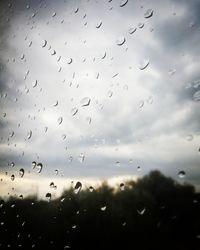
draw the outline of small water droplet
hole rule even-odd
[[[91,124],[91,119],[92,121],[91,117],[86,117],[86,120],[88,124]]]
[[[43,40],[42,45],[42,47],[46,47],[47,43],[47,41],[45,40]]]
[[[14,136],[14,131],[12,131],[9,136],[12,137]]]
[[[23,168],[22,167],[19,171],[19,176],[22,178],[23,177],[25,172]]]
[[[36,161],[33,161],[32,164],[32,169],[34,169],[35,168],[37,164]]]
[[[58,106],[58,101],[55,101],[53,104],[54,107]]]
[[[37,86],[38,82],[39,81],[35,80],[32,85],[33,89],[34,88]]]
[[[141,30],[144,26],[144,23],[140,23],[142,22],[138,23],[138,26]]]
[[[137,213],[140,215],[143,215],[145,213],[146,209],[147,208],[139,208],[141,209],[137,209]]]
[[[120,46],[124,44],[126,40],[125,37],[121,36],[117,38],[116,43],[119,47]]]
[[[20,58],[22,61],[25,57],[25,55],[23,53]]]
[[[52,56],[56,54],[56,51],[54,50],[52,50],[51,54]]]
[[[32,131],[30,130],[27,134],[27,139],[30,139],[32,136]]]
[[[107,208],[107,206],[103,206],[99,209],[101,209],[101,211],[105,211]]]
[[[51,193],[47,193],[46,196],[45,196],[48,201],[49,203],[50,201],[52,196]]]
[[[51,182],[49,186],[51,187],[49,188],[54,188],[54,182]]]
[[[79,9],[77,6],[74,11],[74,13],[77,13]]]
[[[139,102],[138,107],[141,108],[144,106],[144,101],[142,100],[140,101]]]
[[[196,101],[200,101],[200,90],[196,92],[195,92],[193,96],[193,100]]]
[[[94,189],[91,185],[89,188],[90,193],[91,192],[95,191],[94,190]]]
[[[178,176],[180,178],[185,178],[186,174],[185,171],[179,171]]]
[[[71,162],[72,162],[73,158],[72,156],[69,156],[68,161]]]
[[[37,166],[37,172],[40,173],[41,173],[41,172],[43,168],[43,164],[42,163],[38,163]]]
[[[100,28],[102,24],[102,21],[98,21],[96,25],[96,28]]]
[[[137,171],[141,171],[141,167],[139,166],[137,166]]]
[[[57,168],[55,171],[54,169],[55,175],[58,175],[59,170],[58,172]]]
[[[152,9],[148,9],[144,14],[144,18],[149,18],[153,16],[153,10]]]
[[[118,161],[115,162],[116,167],[120,167],[120,162]]]
[[[140,62],[139,67],[140,70],[142,70],[146,69],[149,64],[149,60],[148,59],[144,59],[144,60]]]
[[[78,110],[77,108],[72,108],[71,111],[71,115],[74,116],[77,114]]]
[[[194,135],[190,134],[186,136],[186,140],[188,141],[192,141],[193,140],[193,136]]]
[[[73,60],[72,58],[68,58],[67,61],[68,64],[70,64],[74,61]]]
[[[82,185],[82,183],[78,181],[75,186],[74,189],[74,193],[77,194],[81,191]]]
[[[125,189],[125,184],[124,183],[120,183],[120,187],[121,191],[124,191]]]
[[[13,162],[11,162],[11,167],[14,167],[15,165],[15,163]]]
[[[63,119],[62,117],[59,117],[57,121],[59,125],[62,123]]]
[[[78,156],[78,160],[82,163],[83,163],[85,159],[85,155],[82,153]]]
[[[56,16],[56,12],[54,12],[53,14],[52,12],[52,17],[55,17]]]
[[[120,7],[121,7],[125,6],[128,2],[128,0],[122,0],[120,3]]]
[[[109,90],[108,93],[108,97],[112,97],[113,93],[113,91]]]
[[[80,103],[82,107],[87,106],[91,105],[90,104],[91,99],[89,97],[85,97],[81,99]]]
[[[128,31],[130,33],[128,34],[132,34],[135,33],[136,29],[135,27],[130,27]]]
[[[11,180],[14,181],[15,179],[15,175],[13,173],[11,176]]]

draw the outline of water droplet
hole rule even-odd
[[[32,136],[32,131],[30,130],[27,134],[27,139],[30,139]]]
[[[185,171],[179,171],[178,176],[180,178],[185,178],[186,174]]]
[[[5,117],[6,117],[6,113],[3,113],[2,116]]]
[[[12,131],[9,136],[12,137],[14,136],[14,131]]]
[[[58,106],[58,101],[55,101],[53,104],[54,107]]]
[[[193,139],[193,135],[190,134],[186,136],[186,140],[188,141],[192,141]]]
[[[91,119],[92,121],[91,117],[86,117],[86,120],[88,124],[91,124]]]
[[[46,133],[48,129],[48,127],[44,127],[44,132]]]
[[[84,97],[83,100],[82,98],[80,102],[82,107],[87,106],[91,105],[90,104],[91,99],[88,97]]]
[[[100,28],[102,24],[102,21],[99,21],[98,23],[97,21],[96,28]]]
[[[143,215],[145,213],[146,209],[147,208],[139,208],[141,209],[137,209],[137,213],[140,215]]]
[[[32,169],[34,169],[35,168],[37,164],[36,161],[33,161],[32,164]]]
[[[200,90],[196,92],[195,92],[193,96],[193,100],[196,101],[200,101]]]
[[[108,92],[108,97],[112,97],[113,93],[110,89]]]
[[[71,111],[71,115],[73,116],[77,114],[78,110],[77,108],[72,108]]]
[[[68,58],[67,61],[68,64],[70,64],[74,61],[73,60],[72,58]]]
[[[54,182],[51,182],[49,186],[51,187],[49,188],[54,188]]]
[[[89,188],[90,193],[91,192],[95,191],[94,190],[94,189],[91,185]]]
[[[15,165],[15,163],[13,162],[11,162],[11,167],[14,167]]]
[[[29,42],[29,47],[31,47],[32,43],[32,41]]]
[[[47,193],[45,197],[47,198],[48,202],[50,202],[52,196],[51,193]]]
[[[56,16],[56,12],[55,11],[52,15],[52,17],[55,17]]]
[[[140,70],[142,70],[146,69],[149,64],[149,60],[148,59],[144,59],[144,60],[140,62],[139,67]]]
[[[101,209],[101,211],[105,211],[107,208],[107,206],[103,206],[99,209]]]
[[[153,16],[153,10],[152,9],[148,9],[144,14],[144,18],[149,18]]]
[[[141,108],[144,106],[144,101],[142,100],[140,101],[139,102],[138,107]]]
[[[128,2],[128,0],[122,0],[120,3],[120,7],[121,7],[125,6]]]
[[[52,50],[51,55],[55,55],[56,53],[56,51],[54,50]]]
[[[135,33],[136,29],[135,27],[130,27],[128,31],[130,33],[128,34],[132,34]]]
[[[45,47],[47,45],[47,41],[45,39],[42,43],[42,47]]]
[[[84,162],[85,156],[82,152],[78,157],[78,159],[82,164]]]
[[[19,171],[19,176],[22,178],[23,177],[25,172],[23,168],[22,167]]]
[[[141,167],[139,166],[137,166],[137,171],[141,171]]]
[[[43,164],[42,163],[38,163],[37,166],[37,172],[40,173],[41,173],[41,172],[43,168]]]
[[[62,123],[63,119],[62,117],[59,117],[57,121],[59,125]]]
[[[15,175],[13,173],[11,176],[11,180],[14,181],[15,177]]]
[[[121,191],[124,191],[125,189],[125,184],[123,183],[121,183],[120,186]]]
[[[81,191],[82,185],[82,183],[78,181],[75,186],[74,189],[74,193],[77,194]]]
[[[55,175],[58,175],[59,170],[58,172],[57,168],[55,171],[54,169]]]
[[[32,85],[33,89],[34,88],[37,86],[38,82],[39,81],[35,80]]]
[[[77,6],[74,11],[74,13],[77,13],[79,9]]]
[[[138,23],[138,26],[141,30],[144,26],[144,23],[140,23],[142,22]]]
[[[101,55],[101,59],[104,59],[106,56],[106,52],[105,52]]]
[[[23,53],[20,58],[22,61],[25,57],[25,55]]]
[[[116,167],[120,167],[120,162],[118,161],[115,162]]]
[[[120,46],[124,44],[126,40],[125,37],[121,36],[117,38],[116,43],[119,47]]]
[[[68,161],[71,162],[72,162],[73,158],[72,156],[69,156]]]

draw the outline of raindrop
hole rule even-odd
[[[100,28],[102,24],[102,21],[99,21],[98,23],[97,21],[96,28]]]
[[[148,9],[144,14],[144,18],[149,18],[153,16],[153,10],[152,9]]]
[[[51,53],[51,55],[55,55],[56,53],[56,51],[54,49]]]
[[[51,187],[49,188],[54,188],[54,182],[51,182],[49,186]]]
[[[25,57],[25,55],[23,53],[20,58],[22,61]]]
[[[11,180],[14,181],[15,177],[14,173],[12,176],[11,174]]]
[[[78,157],[78,159],[82,164],[84,162],[85,156],[82,152]]]
[[[105,211],[107,207],[105,206],[101,207],[101,209],[100,207],[101,211]]]
[[[77,6],[74,11],[74,13],[77,13],[79,9]]]
[[[186,173],[184,172],[186,171],[179,171],[178,176],[180,178],[185,178]]]
[[[70,64],[74,61],[73,60],[72,58],[68,58],[67,61],[68,64]]]
[[[42,43],[42,47],[45,47],[47,45],[47,41],[45,39]]]
[[[32,136],[32,131],[30,130],[27,134],[27,139],[30,139]]]
[[[144,26],[144,23],[140,23],[142,22],[138,23],[138,26],[141,30]]]
[[[128,31],[130,33],[128,34],[133,34],[136,30],[136,28],[134,27],[130,27]]]
[[[74,193],[77,194],[81,191],[82,185],[82,183],[78,181],[75,186],[74,189]]]
[[[46,196],[45,196],[48,201],[49,202],[50,202],[52,194],[51,196],[51,193],[47,193]]]
[[[146,209],[147,208],[140,208],[142,209],[137,209],[137,213],[140,215],[143,215],[145,213]]]
[[[89,188],[90,193],[91,192],[95,191],[94,190],[94,189],[91,185]]]
[[[125,6],[128,2],[128,0],[122,0],[120,3],[120,7],[121,7]]]
[[[82,98],[80,102],[82,107],[87,106],[91,105],[90,104],[91,99],[89,97],[85,97],[83,98]]]
[[[200,101],[200,90],[196,92],[195,92],[193,96],[193,100],[196,101]]]
[[[13,162],[11,162],[11,167],[14,167],[15,165],[15,163]]]
[[[18,196],[20,197],[18,198],[23,199],[23,195],[22,194]]]
[[[19,171],[19,176],[22,178],[23,177],[25,172],[23,168],[22,167]]]
[[[38,82],[39,81],[35,80],[32,85],[33,89],[34,88],[37,86]]]
[[[106,52],[105,52],[101,55],[101,59],[104,59],[106,56]]]
[[[58,101],[55,101],[53,104],[54,107],[58,106]]]
[[[43,164],[42,163],[38,163],[37,166],[37,172],[40,173],[41,173],[41,172],[43,168]]]
[[[108,97],[112,97],[113,93],[110,89],[108,92]]]
[[[55,17],[56,16],[56,12],[55,11],[52,15],[52,17]]]
[[[142,108],[144,106],[144,102],[145,101],[141,100],[138,105],[139,108]]]
[[[140,70],[142,70],[146,69],[149,64],[149,60],[148,59],[144,59],[144,60],[140,62],[139,67]]]
[[[121,36],[117,38],[116,43],[119,47],[120,46],[124,44],[126,40],[125,37]]]
[[[55,171],[54,169],[55,175],[58,175],[58,170],[56,169]]]
[[[37,164],[34,160],[32,163],[32,168],[33,170],[36,166]]]
[[[123,183],[121,183],[120,186],[121,191],[124,191],[125,189],[125,184]]]
[[[63,119],[62,117],[59,117],[57,121],[59,125],[62,123]]]
[[[14,136],[14,131],[12,131],[9,136],[12,137]]]
[[[78,110],[77,108],[72,108],[71,111],[71,115],[73,116],[77,114]]]

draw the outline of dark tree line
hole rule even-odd
[[[0,205],[0,249],[98,249],[174,249],[178,250],[193,249],[199,249],[200,245],[200,194],[196,193],[193,186],[186,184],[182,185],[163,175],[158,171],[153,171],[148,175],[143,177],[136,182],[132,181],[127,182],[122,190],[115,191],[104,182],[98,190],[85,190],[75,194],[73,189],[66,190],[59,199],[53,200],[49,202],[40,200],[35,197],[30,197],[22,200],[11,197],[8,201],[1,200]]]

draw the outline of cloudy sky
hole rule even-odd
[[[164,1],[150,0],[59,0],[59,1],[18,0],[0,2],[0,107],[1,111],[0,124],[0,155],[1,195],[20,193],[45,192],[49,191],[49,180],[58,184],[58,192],[73,181],[81,180],[85,183],[99,181],[104,179],[118,181],[143,175],[156,168],[178,180],[189,182],[200,188],[200,77],[199,73],[200,37],[200,21],[199,17],[200,5],[199,0],[168,0]],[[32,161],[44,165],[40,173],[38,166],[32,167]],[[183,179],[179,178],[179,171],[183,171],[187,174]],[[22,167],[25,173],[22,179],[18,173]],[[15,180],[11,180],[11,174],[15,175]]]

